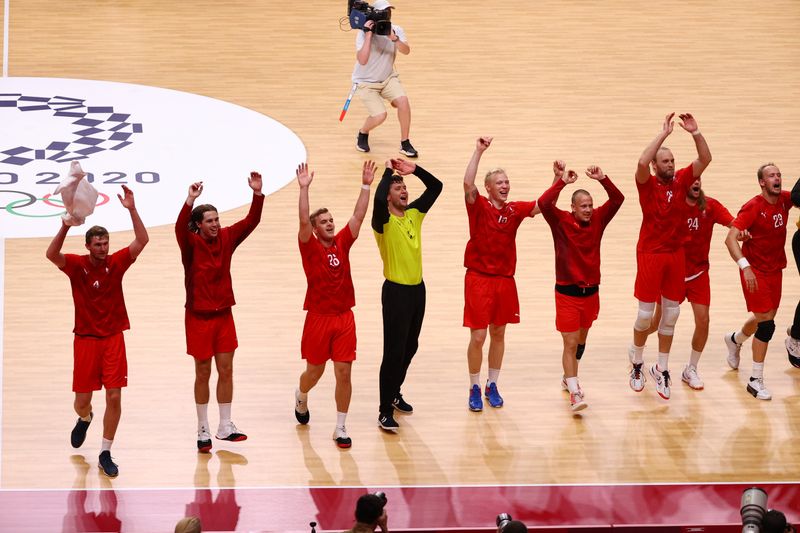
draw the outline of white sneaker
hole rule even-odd
[[[794,339],[791,335],[791,327],[787,329],[787,337],[785,341],[786,348],[789,355],[793,357],[800,357],[800,340]]]
[[[588,404],[585,402],[582,391],[579,390],[578,392],[570,394],[570,403],[572,411],[575,412],[580,411],[588,407]]]
[[[345,426],[337,426],[333,434],[333,439],[336,443],[337,447],[344,449],[350,448],[352,445],[352,440],[348,437]]]
[[[646,378],[642,370],[644,362],[640,363],[632,363],[632,367],[630,373],[630,388],[636,392],[640,392],[644,389],[644,385],[646,381]]]
[[[691,365],[686,365],[681,375],[682,381],[686,383],[693,389],[697,390],[701,390],[704,388],[704,384],[699,376],[695,367]]]
[[[212,446],[211,436],[209,431],[205,426],[201,426],[197,433],[197,448],[200,453],[207,453],[211,450]]]
[[[239,430],[231,420],[227,424],[219,426],[218,430],[214,438],[221,440],[225,440],[235,442],[246,440],[247,436]]]
[[[657,391],[660,397],[668,401],[670,397],[670,389],[671,379],[668,370],[661,371],[657,369],[657,364],[653,364],[650,368],[650,374],[653,378],[655,382]]]
[[[307,402],[300,399],[301,392],[298,387],[295,391],[295,416],[298,422],[303,425],[308,424],[310,417],[310,413],[308,409]]]
[[[763,400],[771,400],[772,396],[764,384],[763,378],[758,378],[750,377],[747,387],[747,391],[753,396],[758,399]]]
[[[727,362],[732,369],[737,370],[740,362],[740,352],[742,345],[735,342],[734,337],[736,332],[729,332],[724,335],[724,340],[728,350]]]

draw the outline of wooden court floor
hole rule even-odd
[[[637,305],[632,297],[636,238],[641,217],[633,177],[637,158],[670,111],[694,113],[715,157],[704,176],[704,189],[734,212],[758,191],[754,170],[765,161],[777,163],[789,188],[800,173],[800,71],[800,3],[793,0],[765,3],[745,0],[697,2],[585,1],[426,2],[396,0],[395,22],[405,27],[413,51],[396,62],[413,107],[412,140],[421,153],[418,163],[445,182],[445,191],[424,222],[424,275],[429,297],[420,348],[403,391],[416,413],[403,419],[399,436],[377,430],[377,379],[381,348],[380,300],[381,264],[374,241],[366,225],[351,254],[357,300],[358,360],[353,369],[354,393],[347,424],[354,446],[340,452],[330,439],[335,420],[331,374],[311,394],[312,424],[298,428],[292,415],[293,391],[303,365],[298,356],[305,282],[296,243],[297,187],[292,183],[267,198],[261,225],[236,253],[233,275],[240,346],[235,361],[234,421],[251,437],[241,444],[217,444],[213,457],[196,456],[192,360],[184,354],[182,269],[171,226],[150,228],[151,242],[126,277],[125,292],[133,329],[127,335],[130,386],[123,393],[123,417],[113,450],[122,474],[110,483],[82,465],[95,465],[101,426],[95,423],[82,450],[71,450],[67,437],[74,422],[70,389],[72,306],[67,279],[43,257],[49,239],[11,240],[5,246],[2,448],[2,488],[407,485],[789,481],[800,478],[800,371],[789,367],[782,341],[800,293],[800,280],[791,260],[784,277],[783,301],[765,371],[773,401],[759,403],[744,391],[750,364],[737,373],[727,368],[721,334],[740,326],[746,315],[735,268],[717,230],[711,252],[712,302],[710,339],[699,368],[707,388],[699,393],[676,381],[670,402],[659,400],[650,381],[641,395],[628,389],[626,353]],[[357,195],[361,162],[398,156],[398,126],[393,116],[371,135],[372,154],[357,153],[352,145],[365,111],[356,100],[343,124],[337,121],[354,61],[354,34],[338,30],[346,2],[99,2],[79,0],[60,10],[43,0],[11,1],[9,75],[98,79],[158,86],[201,94],[246,106],[281,121],[302,138],[317,176],[311,190],[312,206],[329,206],[340,226],[348,219]],[[466,218],[461,181],[477,135],[496,137],[480,168],[503,166],[511,177],[514,199],[535,199],[551,181],[551,161],[562,158],[575,170],[597,163],[620,186],[627,200],[604,238],[601,316],[591,331],[580,373],[590,408],[574,417],[560,388],[560,337],[554,329],[553,252],[550,233],[540,216],[522,225],[517,242],[522,323],[507,329],[505,366],[499,382],[507,406],[478,414],[467,411],[466,330],[461,326]],[[686,305],[676,331],[671,368],[676,376],[688,358],[692,321]],[[681,166],[695,157],[691,137],[677,127],[668,142]],[[111,235],[112,247],[129,243],[130,232]],[[71,237],[64,251],[82,251],[81,239]],[[585,179],[578,181],[604,202],[604,194]],[[223,213],[223,223],[235,221],[245,209]],[[651,340],[644,355],[652,363],[655,349]],[[412,195],[422,189],[411,179]]]

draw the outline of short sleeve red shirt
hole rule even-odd
[[[305,243],[298,241],[308,286],[304,303],[304,309],[320,314],[331,315],[340,314],[349,310],[355,305],[355,299],[349,259],[349,251],[355,241],[348,224],[336,234],[331,246],[326,249],[314,235]]]
[[[685,201],[687,191],[694,181],[692,164],[676,172],[672,181],[666,184],[660,183],[656,177],[651,175],[648,181],[644,183],[636,182],[643,216],[637,247],[637,252],[648,253],[668,253],[675,252],[684,245],[688,233],[685,221],[688,207]]]
[[[748,230],[752,238],[743,243],[742,248],[743,253],[753,267],[763,272],[774,272],[779,271],[786,267],[787,263],[784,247],[787,233],[786,224],[788,220],[788,213],[792,205],[790,191],[783,191],[775,204],[771,204],[761,195],[757,195],[746,203],[740,210],[732,225],[741,231]]]
[[[107,256],[106,261],[94,267],[88,255],[65,254],[65,265],[61,269],[70,279],[75,311],[75,321],[74,334],[81,335],[104,337],[116,334],[130,328],[122,288],[123,275],[135,260],[127,247]]]
[[[465,250],[464,267],[488,275],[513,276],[516,268],[516,246],[515,239],[518,228],[525,218],[530,217],[537,202],[508,202],[499,210],[485,197],[479,194],[474,203],[466,202],[469,224],[470,237]]]
[[[687,205],[687,224],[689,237],[685,245],[685,261],[687,278],[701,273],[709,269],[709,253],[714,224],[719,224],[723,226],[729,226],[734,218],[727,209],[718,201],[707,196],[705,210],[701,210],[698,206]]]

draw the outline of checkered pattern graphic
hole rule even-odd
[[[14,93],[0,95],[0,111],[8,111],[12,108],[24,113],[39,111],[51,112],[53,117],[62,117],[70,121],[75,128],[71,139],[54,140],[45,146],[19,146],[8,148],[0,146],[0,163],[23,166],[35,160],[48,160],[60,163],[86,159],[93,154],[108,150],[120,150],[132,144],[132,138],[143,131],[141,123],[132,122],[129,114],[115,112],[112,106],[89,106],[84,99],[61,96],[46,97],[30,96]]]

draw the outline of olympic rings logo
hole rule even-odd
[[[0,210],[3,209],[10,214],[23,217],[34,218],[44,218],[60,216],[67,213],[63,208],[63,201],[54,197],[49,193],[40,198],[31,193],[17,190],[4,190],[0,189],[0,193],[12,193],[22,195],[23,198],[9,202],[4,206],[0,206]],[[46,205],[60,210],[58,212],[45,214],[38,214],[24,213],[17,210],[34,205],[37,202],[41,202]],[[103,193],[98,193],[98,200],[97,207],[107,204],[109,201],[109,196]]]

